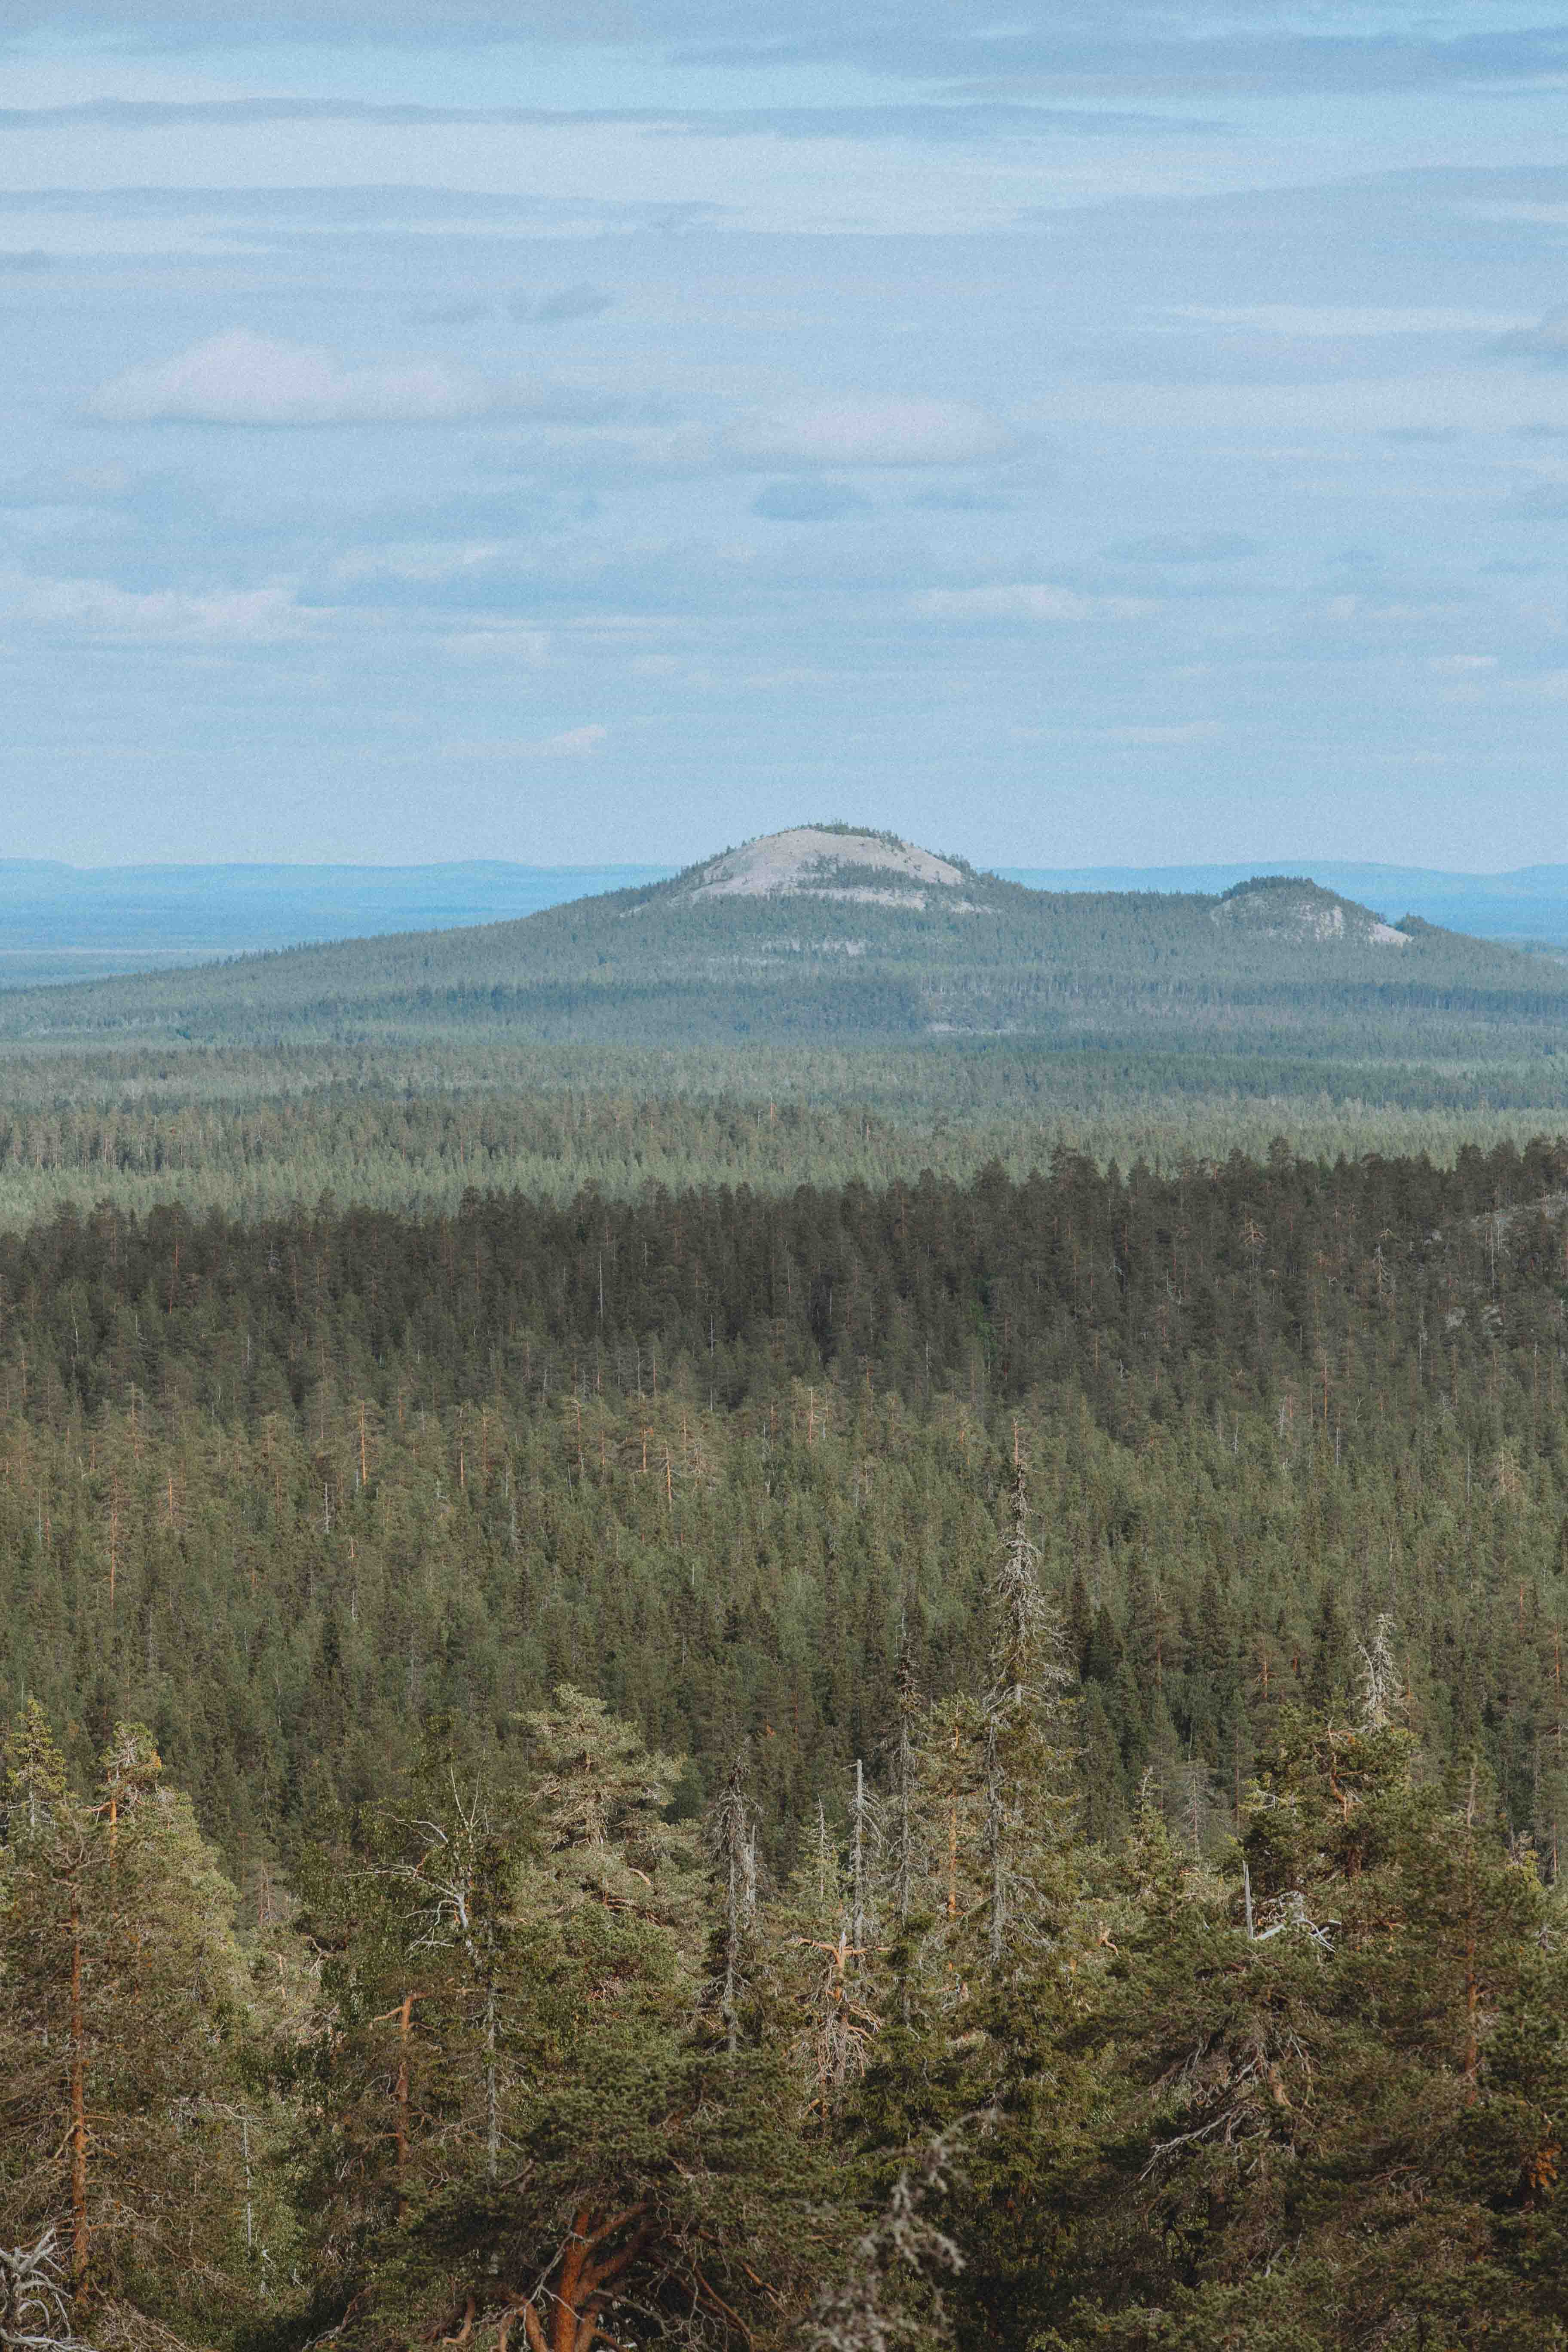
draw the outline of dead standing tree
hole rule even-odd
[[[926,2206],[947,2194],[953,2176],[955,2146],[977,2119],[969,2116],[933,2139],[897,2174],[886,2207],[856,2243],[848,2274],[841,2285],[821,2294],[805,2331],[806,2352],[895,2352],[898,2346],[932,2346],[952,2340],[951,2320],[944,2305],[941,2280],[962,2273],[965,2263],[958,2246],[928,2218]]]
[[[982,1716],[984,1832],[986,1867],[987,1960],[994,1974],[1002,1969],[1011,1921],[1037,1896],[1037,1849],[1058,1791],[1066,1755],[1057,1736],[1058,1717],[1072,1679],[1061,1626],[1040,1590],[1037,1550],[1028,1537],[1028,1499],[1021,1465],[1014,1480],[1012,1530],[991,1589],[994,1624],[991,1680],[984,1696]]]
[[[718,2006],[728,2055],[733,2060],[740,2043],[739,2009],[748,1979],[758,1899],[757,1827],[746,1793],[746,1758],[743,1750],[738,1753],[709,1823],[709,1843],[723,1906],[722,1961]]]
[[[451,1808],[447,1819],[426,1818],[410,1825],[420,1849],[418,1860],[394,1864],[383,1874],[405,1888],[417,1903],[417,1927],[409,1948],[421,1954],[461,1953],[472,1976],[471,1994],[479,1998],[486,2178],[494,2183],[500,2161],[501,2095],[500,2019],[504,1948],[510,1926],[510,1860],[500,1823],[494,1819],[482,1786],[465,1792],[455,1772],[449,1775]],[[409,1994],[397,2011],[402,2036],[401,2065],[405,2069],[409,2009],[418,1995]],[[405,2129],[405,2074],[399,2074],[405,2098],[399,2108],[399,2130]],[[399,2141],[399,2161],[406,2159],[406,2141]]]

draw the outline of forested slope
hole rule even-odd
[[[1010,2352],[1326,2352],[1343,2346],[1561,2347],[1568,2054],[1559,1853],[1568,1578],[1567,1151],[1545,1143],[1431,1163],[1231,1160],[1124,1175],[1066,1152],[1034,1178],[545,1202],[474,1192],[448,1217],[323,1207],[279,1220],[69,1214],[0,1241],[0,1696],[10,1717],[0,1807],[0,2284],[42,2344],[408,2352],[443,2337],[481,2352],[668,2345],[749,2352],[994,2345]]]
[[[1172,1160],[1238,1145],[1260,1152],[1282,1130],[1312,1157],[1374,1149],[1448,1158],[1466,1141],[1524,1141],[1568,1116],[1568,969],[1416,922],[1390,927],[1372,910],[1285,877],[1218,895],[1038,893],[879,835],[809,827],[748,845],[658,886],[585,899],[511,923],[351,942],[92,987],[8,992],[0,1002],[0,1215],[13,1222],[108,1197],[142,1211],[173,1193],[198,1211],[271,1214],[325,1192],[388,1207],[455,1206],[468,1184],[567,1196],[586,1182],[617,1194],[716,1179],[762,1187],[973,1173],[993,1156],[1021,1177],[1062,1143],[1100,1159]]]
[[[0,1002],[0,1038],[55,1042],[154,1040],[231,1045],[471,1033],[475,1027],[604,1045],[773,1043],[957,1035],[1028,1035],[1064,1045],[1090,1038],[1152,1047],[1205,1032],[1215,1051],[1321,1049],[1357,1024],[1380,1055],[1391,1034],[1425,1024],[1427,1053],[1449,1053],[1481,1028],[1529,1039],[1568,1006],[1568,974],[1558,965],[1414,920],[1402,929],[1309,882],[1280,877],[1245,884],[1222,896],[1037,892],[879,836],[816,828],[801,837],[845,846],[784,864],[784,881],[728,887],[722,858],[656,886],[584,898],[510,923],[331,944],[89,987],[14,993]],[[918,881],[879,861],[913,856],[949,878]]]
[[[1094,1805],[1120,1822],[1152,1757],[1173,1789],[1188,1758],[1206,1769],[1205,1805],[1231,1810],[1279,1688],[1332,1697],[1377,1610],[1396,1611],[1412,1693],[1440,1753],[1480,1740],[1521,1828],[1554,1839],[1560,1779],[1559,1630],[1568,1601],[1561,1158],[1545,1147],[1430,1165],[1228,1162],[1170,1178],[1107,1175],[1065,1154],[1047,1176],[772,1197],[718,1190],[625,1203],[470,1197],[458,1215],[416,1222],[353,1209],[260,1224],[73,1215],[0,1244],[5,1692],[45,1696],[87,1760],[118,1711],[145,1717],[238,1866],[286,1845],[317,1784],[363,1798],[395,1769],[410,1711],[451,1708],[497,1725],[560,1679],[581,1681],[690,1760],[687,1797],[700,1806],[737,1738],[763,1741],[770,1832],[787,1849],[818,1790],[884,1731],[900,1618],[916,1624],[933,1689],[963,1683],[1016,1430],[1035,1475],[1047,1573],[1087,1677]]]
[[[20,2352],[618,2351],[996,2352],[1565,2352],[1564,1645],[1568,1622],[1568,1143],[1555,1139],[1562,974],[1283,881],[1219,898],[1053,902],[887,838],[820,828],[732,851],[667,886],[471,935],[354,945],[112,989],[7,999],[0,1165],[0,2345]]]

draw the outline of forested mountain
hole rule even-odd
[[[1551,1095],[1567,974],[1283,879],[1192,899],[1047,898],[893,840],[817,827],[727,852],[670,882],[475,932],[360,943],[107,988],[9,997],[0,1157],[0,2352],[464,2351],[986,2352],[1565,2352],[1568,2111],[1563,1650],[1568,1626],[1568,1142],[1472,1139]],[[1310,1150],[1261,1123],[1315,1104]]]
[[[1276,870],[1301,871],[1326,888],[1392,913],[1403,908],[1453,929],[1510,943],[1542,943],[1561,950],[1568,942],[1568,866],[1541,864],[1503,872],[1463,873],[1405,866],[1317,858],[1307,861],[1276,861]],[[1257,876],[1258,864],[1143,866],[1121,866],[1089,868],[1010,868],[1007,877],[1038,889],[1206,892],[1217,894]]]
[[[1036,892],[881,835],[807,826],[731,852],[661,884],[575,901],[514,922],[333,945],[85,989],[16,994],[0,1003],[0,1037],[54,1041],[168,1036],[207,1044],[364,1034],[522,1028],[529,1035],[658,1045],[1000,1035],[1157,1046],[1205,1034],[1214,1051],[1321,1050],[1352,1034],[1375,1056],[1401,1032],[1406,1050],[1453,1053],[1481,1033],[1537,1045],[1568,1003],[1568,971],[1413,920],[1402,929],[1310,883],[1283,877],[1244,884],[1220,897]]]
[[[455,1206],[468,1184],[569,1195],[585,1181],[625,1196],[647,1184],[915,1179],[924,1167],[966,1178],[994,1156],[1020,1178],[1061,1143],[1098,1159],[1170,1160],[1237,1146],[1261,1153],[1280,1131],[1314,1156],[1372,1149],[1450,1157],[1462,1142],[1515,1140],[1568,1124],[1568,1058],[1557,1051],[1568,1004],[1568,969],[1412,920],[1397,925],[1302,880],[1256,881],[1220,895],[1039,893],[883,836],[816,826],[748,845],[657,886],[584,899],[513,922],[344,943],[89,987],[7,992],[0,1003],[0,1216],[13,1221],[106,1198],[142,1210],[173,1192],[197,1210],[272,1214],[324,1192],[392,1207]]]
[[[444,2336],[482,2352],[661,2343],[863,2352],[892,2343],[1287,2352],[1346,2344],[1560,2346],[1567,2084],[1560,1897],[1568,1530],[1563,1150],[1326,1165],[1270,1157],[1106,1172],[1068,1152],[1031,1179],[580,1198],[562,1206],[475,1192],[449,1217],[327,1207],[274,1221],[69,1213],[0,1243],[0,1697],[10,1718],[0,1880],[0,2237],[46,2343],[411,2347]]]

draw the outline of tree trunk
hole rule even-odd
[[[986,1789],[986,1837],[990,1853],[992,1881],[989,1931],[989,1960],[994,1970],[1001,1966],[1005,1938],[1006,1903],[1004,1800],[996,1722],[994,1716],[987,1725],[985,1759]]]
[[[70,1916],[71,1948],[70,2006],[70,2161],[73,2285],[79,2293],[85,2284],[89,2261],[89,2229],[87,2205],[87,2137],[85,2109],[85,2032],[83,2005],[81,1920],[79,1884],[72,1880]]]
[[[399,2054],[395,2095],[395,2145],[398,2188],[398,2219],[403,2220],[406,2213],[405,2174],[409,2150],[408,2120],[410,2082],[409,2070],[409,2048],[412,2006],[415,1996],[410,1992],[405,1994],[399,2008]]]
[[[499,2170],[499,2100],[498,2096],[496,1989],[492,1973],[487,1980],[485,2015],[487,2150],[487,2177],[493,2184]]]
[[[863,1953],[868,1941],[866,1902],[866,1806],[863,1760],[856,1760],[852,1828],[852,1900],[851,1941],[858,1953]]]
[[[587,2352],[596,2338],[607,2293],[632,2265],[652,2235],[640,2202],[597,2221],[590,2207],[582,2208],[574,2214],[558,2282],[551,2296],[552,2315],[548,2334],[539,2324],[532,2305],[525,2308],[525,2326],[531,2352]],[[623,2230],[631,2233],[616,2244]]]

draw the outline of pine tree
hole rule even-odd
[[[240,2067],[250,2029],[246,1978],[233,1935],[234,1894],[196,1829],[187,1800],[162,1784],[160,1761],[142,1727],[117,1725],[94,1803],[73,1798],[40,1709],[28,1707],[6,1741],[5,1801],[8,1835],[0,1928],[0,2095],[5,2128],[0,2174],[4,2235],[15,2242],[52,2232],[68,2252],[69,2282],[79,2313],[155,2315],[165,2327],[207,2331],[232,2315],[248,2291],[245,2237],[247,2110]]]
[[[742,2045],[739,2013],[715,2043],[699,1981],[704,1930],[701,1857],[695,1836],[665,1818],[678,1769],[581,1693],[567,1687],[523,1721],[527,1760],[510,1784],[433,1757],[419,1803],[388,1812],[368,1867],[379,1894],[347,1917],[339,1981],[365,1984],[357,2002],[358,2047],[332,2030],[321,2046],[323,2128],[346,2093],[368,2110],[354,2137],[362,2146],[395,2130],[387,2066],[366,2062],[372,2008],[393,1984],[418,1982],[424,2113],[411,2117],[393,2211],[384,2167],[363,2216],[357,2270],[337,2269],[352,2332],[378,2343],[388,2327],[469,2329],[482,2321],[535,2352],[572,2352],[680,2308],[696,2340],[742,2341],[768,2258],[771,2293],[791,2294],[799,2254],[769,2216],[782,2211],[778,2063]],[[323,2212],[318,2227],[329,2261],[337,2218]],[[749,1837],[736,1826],[742,1875]],[[729,1919],[712,1931],[722,1952]]]

